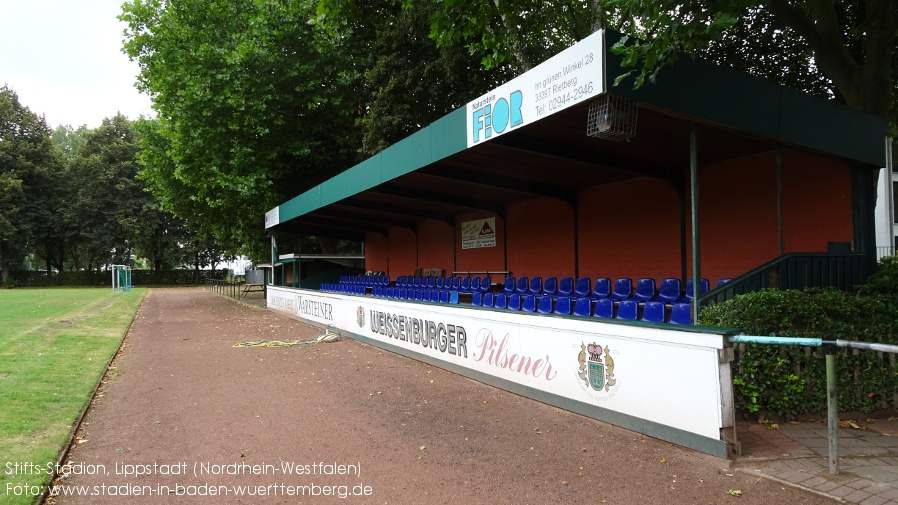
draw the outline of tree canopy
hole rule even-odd
[[[294,0],[187,0],[175,3],[158,0],[132,0],[124,5],[121,19],[128,23],[124,51],[141,65],[138,86],[151,96],[159,119],[144,126],[143,177],[165,208],[191,221],[233,250],[243,244],[261,244],[263,212],[340,172],[456,108],[494,82],[498,70],[486,70],[471,61],[461,43],[439,46],[428,37],[433,5],[408,10],[382,0],[359,0],[330,3]]]
[[[43,117],[37,115],[21,103],[16,92],[5,86],[0,89],[0,267],[2,271],[2,283],[6,282],[10,270],[22,264],[34,244],[48,233],[53,225],[52,199],[56,193],[55,178],[62,166],[50,138],[50,130]]]
[[[898,124],[895,95],[898,47],[898,4],[890,0],[862,0],[847,2],[828,0],[713,0],[702,2],[686,2],[670,0],[505,0],[481,3],[477,9],[469,10],[458,1],[440,2],[442,7],[434,19],[434,37],[440,41],[462,39],[471,51],[486,63],[511,60],[518,69],[527,69],[534,59],[527,51],[551,55],[585,36],[583,26],[612,28],[627,35],[613,50],[623,55],[624,68],[620,70],[618,84],[638,86],[659,79],[659,72],[684,56],[706,58],[807,92],[829,97],[865,111],[887,118],[892,126]],[[535,40],[502,26],[511,16],[516,16],[511,26],[538,36]],[[591,26],[582,20],[592,20]]]

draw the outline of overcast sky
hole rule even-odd
[[[20,102],[39,115],[44,115],[51,128],[64,124],[77,127],[85,123],[90,129],[99,126],[104,118],[120,112],[130,119],[137,119],[140,115],[153,116],[149,98],[134,87],[139,68],[121,50],[125,24],[117,19],[124,0],[0,0],[0,87],[7,85],[18,93]]]

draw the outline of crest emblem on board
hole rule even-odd
[[[578,357],[579,363],[578,377],[588,386],[597,391],[603,391],[608,392],[610,388],[616,385],[616,379],[614,376],[614,369],[615,365],[610,353],[611,351],[609,346],[602,347],[594,342],[588,345],[581,343],[581,350]]]
[[[356,317],[357,315],[357,323],[360,328],[363,328],[365,324],[365,311],[363,307],[359,306],[357,310]]]

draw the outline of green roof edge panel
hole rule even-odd
[[[761,135],[785,143],[803,147],[879,167],[885,166],[884,140],[887,131],[884,119],[837,102],[789,88],[770,81],[705,61],[684,59],[670,67],[662,69],[655,84],[647,83],[637,90],[632,88],[632,79],[627,79],[617,86],[609,86],[609,92],[701,120]],[[621,57],[612,53],[610,49],[620,35],[609,30],[606,57],[607,79],[609,83],[626,71],[621,65]]]
[[[354,166],[296,197],[280,205],[278,223],[282,223],[411,172],[466,149],[465,126],[465,108],[459,108],[368,159]]]

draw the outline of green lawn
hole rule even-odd
[[[20,289],[0,290],[0,504],[30,504],[36,487],[46,484],[49,477],[48,473],[16,471],[15,463],[32,463],[44,469],[55,461],[81,411],[87,404],[94,389],[103,376],[107,363],[115,353],[146,293],[146,289],[136,289],[128,293],[112,293],[110,289],[67,288],[63,289]]]

